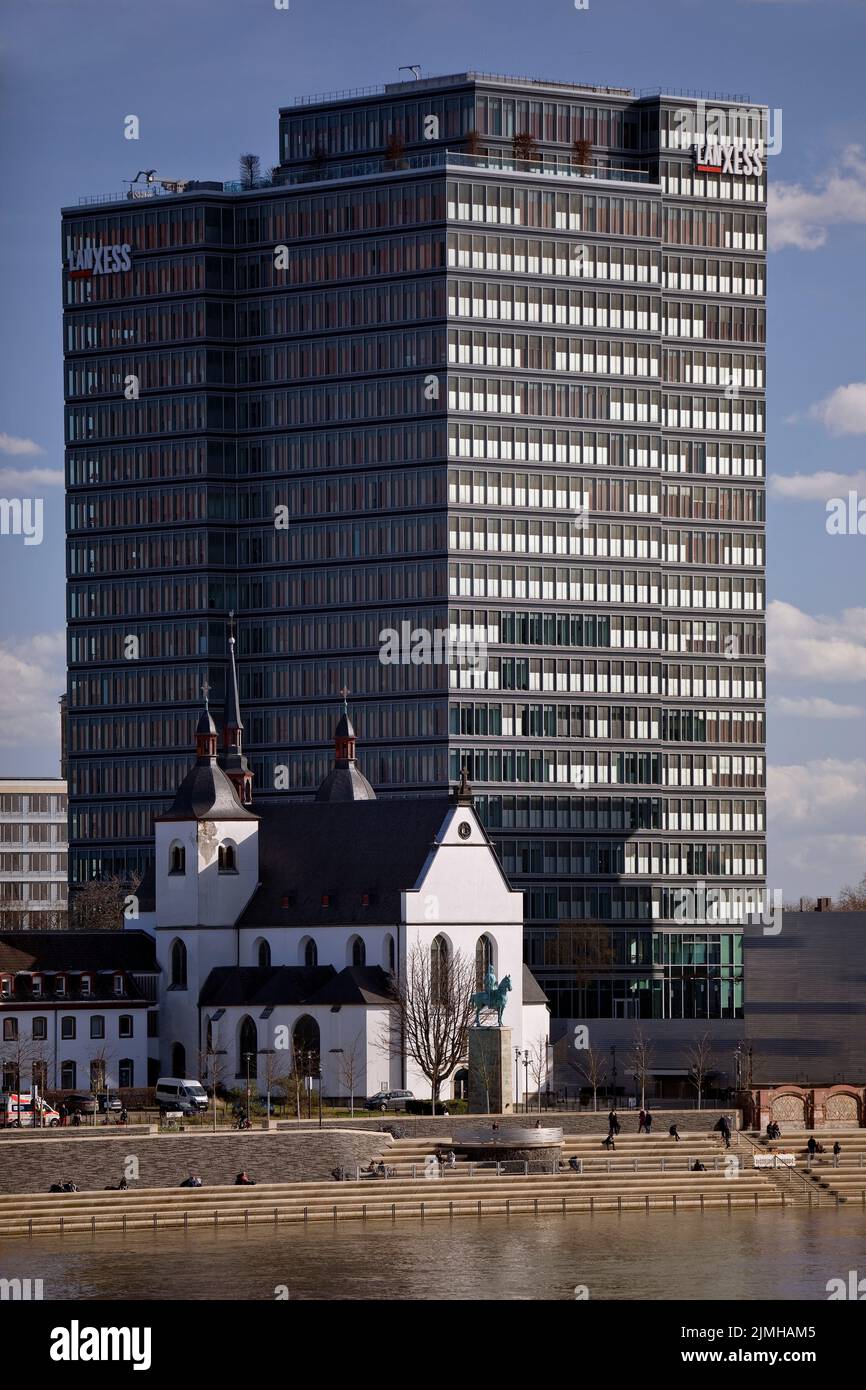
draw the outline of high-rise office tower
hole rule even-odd
[[[69,535],[69,761],[72,879],[141,867],[151,822],[184,774],[204,679],[218,715],[225,682],[227,614],[236,609],[241,703],[255,798],[314,793],[329,767],[334,724],[348,686],[360,766],[382,798],[455,782],[465,766],[509,877],[526,892],[527,956],[561,1017],[736,1019],[742,1007],[741,949],[736,928],[683,928],[674,893],[703,882],[726,897],[764,882],[764,417],[766,108],[683,96],[464,73],[298,102],[281,110],[279,166],[251,187],[197,182],[90,200],[63,212]],[[611,924],[593,970],[568,925]],[[474,666],[441,639],[480,643]]]

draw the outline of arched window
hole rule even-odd
[[[430,952],[431,985],[430,992],[431,1002],[434,1006],[447,1004],[448,998],[448,973],[449,957],[448,944],[445,938],[439,934],[432,942]]]
[[[315,1076],[319,1075],[320,1048],[320,1032],[318,1022],[308,1014],[298,1019],[293,1030],[293,1052],[296,1069],[300,1075]]]
[[[169,874],[174,875],[185,875],[185,847],[179,842],[174,842],[171,846],[169,856]]]
[[[475,956],[475,987],[478,992],[485,988],[485,978],[488,970],[493,964],[493,944],[490,936],[484,935],[477,941]]]
[[[218,848],[218,872],[223,873],[237,873],[236,858],[236,847],[230,842],[224,842]]]
[[[271,968],[271,947],[267,940],[262,939],[259,943],[258,948],[258,967],[262,969]]]
[[[258,1042],[256,1023],[247,1015],[241,1022],[238,1035],[238,1057],[237,1076],[246,1078],[249,1070],[249,1076],[253,1081],[257,1076],[258,1060],[257,1056]]]
[[[393,937],[389,934],[385,937],[383,957],[383,966],[389,973],[394,973],[396,964],[395,942]]]
[[[178,1043],[174,1043],[171,1050],[171,1062],[172,1074],[174,1077],[182,1079],[186,1077],[186,1051],[184,1045]]]
[[[362,967],[366,965],[366,948],[363,939],[358,936],[354,936],[349,943],[349,963],[354,967]]]
[[[171,988],[178,989],[187,989],[187,948],[182,940],[176,939],[171,948]]]
[[[308,938],[304,946],[304,965],[312,969],[318,965],[318,954],[316,942],[313,938]]]

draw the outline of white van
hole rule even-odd
[[[177,1110],[188,1114],[201,1112],[208,1107],[208,1099],[206,1091],[198,1080],[182,1078],[164,1077],[158,1079],[156,1087],[156,1100],[160,1110]]]

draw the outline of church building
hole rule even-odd
[[[356,737],[345,702],[335,733],[335,763],[311,801],[255,804],[244,746],[233,638],[230,634],[227,694],[221,734],[205,704],[196,732],[196,756],[168,811],[156,819],[153,901],[142,887],[142,911],[135,925],[153,933],[161,966],[159,1074],[219,1081],[229,1089],[250,1083],[261,1093],[295,1068],[320,1079],[324,1097],[360,1099],[380,1090],[405,1089],[429,1099],[430,1083],[395,1039],[394,999],[415,952],[427,952],[433,973],[455,954],[474,963],[474,989],[482,990],[492,975],[508,989],[502,1025],[512,1030],[511,1047],[544,1058],[550,1017],[546,998],[523,962],[523,895],[511,888],[476,812],[466,776],[450,796],[379,800],[356,762]],[[465,1060],[440,1088],[440,1100],[466,1093]]]

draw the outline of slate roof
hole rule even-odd
[[[394,924],[400,919],[400,892],[413,889],[450,805],[445,794],[439,797],[380,801],[320,802],[289,801],[263,807],[258,831],[260,883],[238,922],[239,927],[358,925]],[[323,894],[329,897],[329,906],[322,906]],[[365,894],[370,898],[366,907],[362,900]]]
[[[255,820],[258,816],[239,802],[232,783],[214,759],[201,758],[196,761],[179,786],[172,805],[167,812],[155,817],[155,821],[190,820]]]
[[[213,968],[202,986],[198,1002],[201,1007],[228,1007],[233,1005],[251,1008],[284,1005],[342,1005],[386,1003],[392,999],[388,974],[379,967],[348,967],[338,973],[333,966],[312,967],[282,966],[265,968],[228,966]]]
[[[154,939],[149,933],[135,929],[115,931],[102,930],[84,931],[65,930],[42,931],[22,929],[0,933],[0,968],[11,973],[37,971],[43,972],[112,970],[145,973],[159,971]]]
[[[353,762],[342,760],[326,776],[316,792],[315,800],[319,802],[332,801],[340,802],[358,800],[376,800],[375,792],[370,783]]]
[[[523,969],[522,1004],[548,1004],[549,1000],[536,978],[528,967],[524,962]]]

